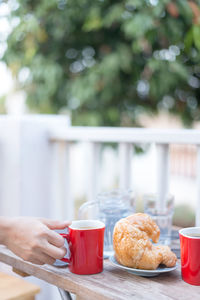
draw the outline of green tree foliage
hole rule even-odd
[[[8,38],[8,46],[3,58],[16,76],[21,87],[27,91],[29,106],[41,112],[57,112],[61,109],[66,107],[72,111],[73,124],[86,125],[130,126],[138,125],[138,116],[144,112],[156,112],[162,108],[180,116],[186,125],[191,125],[193,120],[200,120],[200,0],[109,0],[20,0],[16,1],[12,11],[11,20],[15,25]]]

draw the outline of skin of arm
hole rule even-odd
[[[59,221],[39,218],[25,217],[0,217],[0,243],[6,246],[14,253],[23,259],[31,262],[37,264],[53,264],[56,259],[60,259],[64,257],[66,253],[66,249],[64,247],[64,238],[53,230],[64,229],[70,225],[70,221]]]

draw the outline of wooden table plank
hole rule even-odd
[[[16,256],[11,251],[0,245],[0,261],[8,264],[19,270],[27,273],[75,294],[82,299],[93,300],[113,300],[138,299],[153,300],[157,299],[162,300],[178,300],[182,299],[186,300],[197,299],[199,298],[199,287],[189,285],[182,281],[181,276],[180,267],[176,270],[172,272],[163,274],[153,278],[146,278],[134,275],[115,267],[107,260],[104,261],[104,271],[101,273],[93,275],[78,275],[70,273],[67,267],[56,267],[48,265],[40,266],[32,264],[23,260]]]

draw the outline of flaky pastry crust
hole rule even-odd
[[[155,243],[159,241],[160,232],[159,228],[149,215],[141,213],[137,213],[122,219],[117,222],[114,228],[113,237],[113,245],[115,253],[116,258],[119,263],[125,266],[134,268],[150,270],[155,270],[160,264],[164,264],[168,267],[173,267],[176,263],[177,259],[176,255],[172,252],[168,246],[157,245],[153,245],[150,239]]]

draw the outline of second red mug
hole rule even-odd
[[[104,235],[105,225],[103,222],[96,220],[80,220],[78,221],[73,221],[71,225],[68,227],[69,231],[67,234],[61,234],[68,242],[69,247],[67,255],[70,258],[63,258],[62,261],[69,263],[69,269],[72,273],[85,275],[94,274],[102,272],[103,268],[103,253]]]
[[[190,228],[185,228],[180,230],[179,233],[180,238],[181,258],[181,263],[182,279],[186,282],[192,285],[198,285],[200,286],[200,236],[200,227],[188,227]]]

